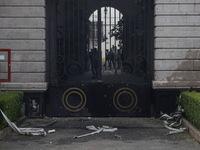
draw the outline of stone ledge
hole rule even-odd
[[[155,89],[187,89],[191,87],[192,86],[194,88],[200,88],[200,81],[152,81],[152,88]]]
[[[193,127],[193,125],[184,118],[182,118],[183,123],[182,121],[183,126],[184,126],[188,131],[195,139],[197,141],[200,143],[200,132],[196,129]]]
[[[12,83],[8,83],[4,82],[6,83],[1,83],[1,87],[0,87],[2,91],[6,90],[10,91],[8,90],[15,90],[30,91],[46,91],[48,87],[48,83],[47,82],[41,83],[14,83],[10,82]]]

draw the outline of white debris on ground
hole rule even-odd
[[[55,129],[51,129],[53,130],[48,130],[47,132],[48,134],[56,132],[55,131]]]
[[[86,134],[78,136],[75,135],[74,138],[79,138],[87,136],[96,134],[102,132],[113,132],[119,130],[117,128],[113,128],[108,126],[97,127],[97,129],[95,126],[91,125],[92,126],[86,126],[86,129],[94,131],[95,132],[93,132]]]
[[[11,122],[3,112],[0,108],[0,111],[10,127],[16,132],[19,134],[26,135],[42,135],[46,136],[47,135],[46,130],[45,132],[43,128],[19,128],[12,122]]]
[[[182,121],[181,116],[182,118],[182,113],[184,112],[184,108],[183,110],[180,105],[176,108],[178,109],[173,113],[169,114],[171,115],[164,114],[158,119],[162,120],[166,120],[167,121],[163,121],[165,128],[169,129],[171,131],[165,135],[168,135],[175,134],[183,132],[187,129],[185,128],[178,128],[182,125]],[[168,122],[171,121],[175,121],[171,123]]]

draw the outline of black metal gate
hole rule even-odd
[[[47,78],[49,82],[49,101],[51,106],[50,110],[51,116],[150,116],[150,28],[151,0],[46,0],[47,32],[47,47],[48,53],[47,57],[49,64],[47,67],[48,74]]]

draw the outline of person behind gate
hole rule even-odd
[[[96,48],[91,49],[91,52],[89,54],[89,58],[91,62],[91,69],[93,76],[93,78],[96,78],[98,74],[98,52]]]

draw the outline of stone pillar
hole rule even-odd
[[[14,90],[45,91],[47,86],[45,81],[46,69],[46,59],[45,55],[46,51],[45,44],[45,0],[0,0],[0,49],[11,49],[11,82],[7,83],[1,83],[1,90]]]
[[[154,81],[152,81],[153,89],[186,89],[192,86],[195,88],[200,88],[200,25],[200,16],[199,18],[200,10],[200,0],[155,0],[155,31],[154,62]]]

